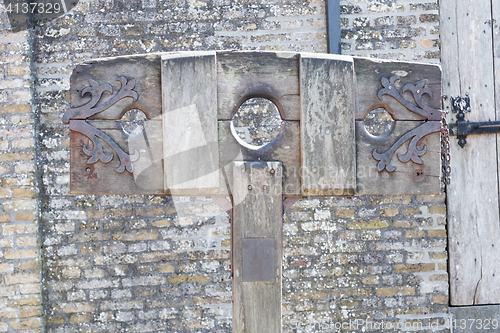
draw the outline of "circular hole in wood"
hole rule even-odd
[[[148,119],[143,111],[138,109],[133,109],[128,111],[124,114],[120,120],[123,129],[127,134],[132,135],[136,135],[142,133],[144,129],[145,124]]]
[[[232,119],[232,127],[233,133],[240,144],[256,149],[263,147],[275,139],[281,130],[282,120],[278,107],[271,100],[260,97],[255,97],[246,100],[238,109]]]
[[[379,107],[369,112],[366,116],[364,120],[364,126],[367,132],[372,135],[378,137],[384,136],[388,134],[391,130],[395,123],[394,119],[388,111],[384,107]]]

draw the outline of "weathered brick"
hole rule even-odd
[[[339,208],[335,210],[335,218],[354,218],[355,214],[355,210],[354,209],[344,208]]]
[[[78,313],[91,312],[95,312],[95,307],[94,303],[90,302],[71,302],[69,303],[58,303],[53,305],[53,311],[57,313]]]
[[[435,270],[435,264],[433,263],[420,263],[416,264],[403,264],[395,265],[395,270],[394,268],[395,273],[408,273],[423,272],[427,272]]]
[[[379,296],[389,296],[387,297],[393,296],[414,295],[415,293],[415,288],[407,286],[403,286],[401,287],[397,287],[377,288],[376,291],[376,295]]]
[[[158,273],[172,273],[175,271],[175,267],[171,264],[158,264],[156,267]]]
[[[419,16],[419,19],[421,23],[430,23],[439,22],[439,15],[435,14],[423,14]]]
[[[124,233],[122,232],[116,233],[112,235],[113,240],[117,241],[121,241],[128,242],[135,241],[154,240],[159,238],[159,233],[155,231],[151,230],[152,231],[133,231]]]
[[[26,104],[18,104],[14,105],[2,105],[2,107],[0,107],[0,114],[5,113],[3,114],[10,113],[26,113],[30,112],[30,105]]]
[[[196,274],[194,275],[177,275],[168,277],[168,282],[169,284],[188,283],[209,283],[211,278],[207,275],[203,274]]]
[[[415,238],[424,238],[425,236],[425,231],[423,230],[410,230],[405,232],[407,233],[405,234],[406,238],[410,239]]]
[[[31,153],[3,153],[1,154],[0,155],[0,162],[7,162],[11,161],[15,162],[20,161],[26,161],[33,160],[33,154]]]
[[[21,318],[26,318],[39,317],[42,315],[41,308],[39,307],[25,307],[21,309]]]
[[[442,205],[443,206],[429,206],[429,212],[430,214],[434,214],[445,215],[446,213],[446,206]]]
[[[33,213],[24,212],[22,213],[15,213],[15,220],[19,222],[22,221],[32,221],[34,220],[34,216]]]
[[[375,219],[367,221],[352,222],[348,224],[348,229],[375,229],[388,228],[390,225],[389,221],[380,219]]]
[[[143,301],[141,300],[134,300],[132,301],[104,301],[100,303],[100,310],[105,311],[127,310],[138,309],[142,309],[143,307]]]
[[[6,250],[4,254],[4,258],[7,259],[22,259],[37,258],[38,256],[38,250]]]
[[[447,237],[447,233],[445,229],[434,229],[426,231],[428,232],[428,236],[432,238],[445,238]]]
[[[90,321],[90,316],[87,314],[74,314],[70,316],[70,322],[73,323],[79,324],[80,323],[86,323]]]
[[[42,327],[42,318],[30,318],[28,319],[22,319],[13,321],[9,321],[9,323],[14,330],[23,330],[34,329],[38,329]]]

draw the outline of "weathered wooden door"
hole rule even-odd
[[[500,234],[499,201],[499,137],[495,134],[468,135],[466,145],[462,149],[458,144],[456,138],[451,137],[451,156],[452,178],[447,190],[450,268],[450,300],[452,305],[500,304]],[[444,105],[447,110],[451,110],[450,97],[470,95],[471,112],[466,114],[466,119],[472,121],[488,121],[500,120],[500,2],[496,0],[446,0],[440,2],[441,10],[441,31]],[[447,121],[456,121],[456,115],[450,112]]]

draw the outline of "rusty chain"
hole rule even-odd
[[[450,149],[449,130],[449,126],[446,119],[447,112],[443,110],[442,113],[442,117],[441,122],[442,120],[441,137],[441,148],[442,170],[442,180],[444,184],[449,185],[450,183],[451,166]]]

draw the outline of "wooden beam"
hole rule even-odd
[[[281,306],[282,300],[282,191],[282,168],[280,162],[234,162],[233,175],[234,186],[233,203],[232,243],[233,269],[233,331],[243,333],[254,333],[258,332],[275,333],[280,333],[282,329]]]
[[[219,148],[217,126],[217,111],[216,98],[217,94],[216,77],[216,59],[215,52],[200,52],[192,53],[188,52],[180,54],[171,54],[162,56],[163,124],[165,185],[166,193],[173,195],[204,195],[217,194],[219,190]]]
[[[301,84],[301,136],[302,176],[302,195],[339,195],[354,194],[356,186],[356,154],[354,126],[354,107],[355,99],[353,85],[354,74],[352,58],[338,56],[303,54],[300,61]]]

